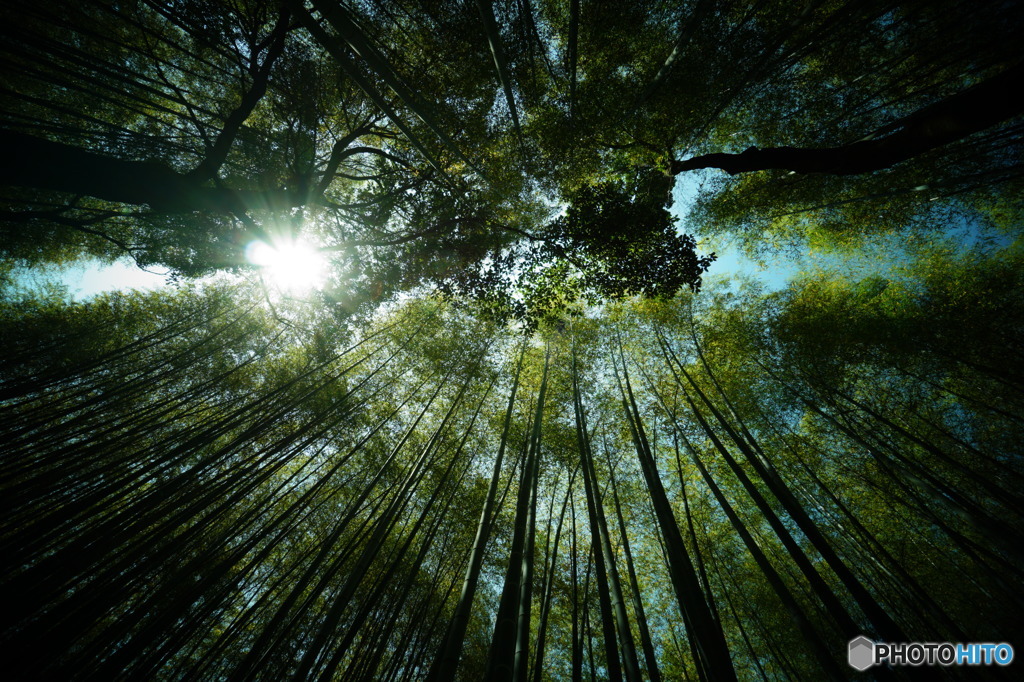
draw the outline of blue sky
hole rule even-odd
[[[799,260],[791,257],[780,255],[773,259],[770,268],[764,268],[748,257],[738,248],[733,245],[698,242],[698,253],[702,255],[713,251],[717,258],[708,271],[708,276],[741,274],[757,279],[769,290],[778,290],[784,288],[789,280],[804,266],[809,254]],[[679,228],[686,232],[685,216],[694,202],[701,189],[702,183],[721,171],[710,169],[706,170],[683,173],[676,176],[676,181],[673,191],[672,213],[680,218]]]
[[[38,288],[49,282],[64,284],[68,289],[68,293],[76,300],[82,300],[106,291],[135,289],[150,290],[166,285],[167,270],[155,268],[151,271],[141,269],[127,258],[112,264],[105,264],[95,260],[86,261],[82,263],[64,267],[48,266],[16,271],[16,278],[19,283],[30,288]]]

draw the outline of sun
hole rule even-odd
[[[245,252],[246,259],[251,263],[260,267],[262,273],[266,280],[284,291],[291,293],[299,293],[321,286],[326,278],[327,264],[321,253],[312,245],[302,240],[282,239],[268,243],[261,241],[254,241],[247,246]]]

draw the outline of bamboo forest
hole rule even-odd
[[[1005,0],[0,0],[0,632],[4,680],[226,680],[632,681],[1020,680],[1024,606],[1024,3]],[[115,285],[77,294],[69,273],[113,266],[158,274],[159,286]]]

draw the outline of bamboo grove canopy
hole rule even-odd
[[[1021,228],[1024,10],[1017,2],[754,1],[412,0],[157,0],[1,1],[0,340],[0,634],[11,679],[324,680],[848,680],[847,642],[860,635],[887,642],[1006,642],[1024,630],[1024,367]],[[715,257],[697,244],[724,237],[766,260],[792,248],[874,256],[898,243],[901,252],[866,273],[808,269],[779,291],[713,277]],[[170,269],[179,284],[154,293],[111,293],[76,303],[58,290],[20,290],[15,269],[125,257]],[[251,246],[304,239],[328,261],[327,282],[304,297],[276,296],[254,279]],[[968,679],[977,669],[876,667],[879,679]],[[682,218],[669,210],[678,184],[700,187]],[[243,278],[193,282],[191,278],[227,271]],[[987,238],[947,240],[955,226]]]

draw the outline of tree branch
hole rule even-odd
[[[926,107],[883,127],[862,140],[836,147],[815,149],[788,147],[762,149],[752,147],[739,154],[713,153],[671,163],[671,174],[705,168],[718,168],[732,174],[765,170],[789,170],[796,173],[845,175],[860,174],[888,168],[1021,115],[1024,111],[1024,93],[1019,84],[1024,78],[1024,63],[1020,63],[975,86]]]
[[[317,251],[324,252],[340,251],[355,246],[374,246],[379,247],[401,245],[431,235],[440,233],[447,228],[462,222],[469,222],[477,219],[471,218],[454,218],[415,232],[410,233],[388,240],[354,240],[331,246],[320,247]]]
[[[9,160],[0,167],[0,184],[64,192],[127,204],[148,205],[155,210],[170,213],[201,211],[239,214],[253,208],[287,208],[304,205],[308,199],[303,193],[284,190],[238,190],[222,187],[204,187],[197,179],[179,173],[157,162],[124,160],[101,155],[72,146],[10,131],[0,131],[0,157]]]
[[[252,84],[237,107],[228,117],[223,128],[202,162],[188,174],[191,178],[206,180],[214,178],[225,161],[230,149],[242,125],[266,93],[268,85],[270,71],[274,63],[283,51],[285,38],[289,28],[289,11],[281,10],[274,28],[268,38],[270,42],[267,54],[262,64],[255,70]],[[257,54],[251,57],[255,61]]]

